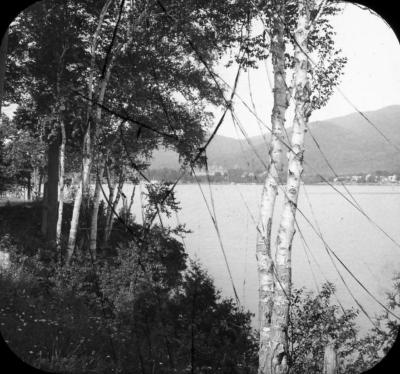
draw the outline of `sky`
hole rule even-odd
[[[400,105],[400,47],[398,39],[392,29],[377,15],[359,8],[352,4],[346,4],[342,13],[338,15],[331,21],[337,34],[335,38],[336,45],[348,59],[339,87],[343,94],[359,109],[363,111],[375,110],[390,105]],[[258,116],[264,121],[269,121],[272,108],[272,96],[264,63],[257,70],[251,69],[249,73],[243,73],[240,78],[237,92],[243,100],[252,106],[249,93],[248,74],[250,75],[251,90]],[[353,113],[354,109],[336,89],[326,106],[312,114],[310,121],[323,120]],[[234,106],[237,115],[249,136],[259,136],[261,132],[256,120],[236,97]],[[229,115],[219,129],[218,134],[235,138],[244,136],[236,130]],[[222,65],[216,67],[216,72],[223,77],[226,82],[232,86],[238,67],[227,69]],[[290,125],[292,115],[289,110],[286,125]],[[268,61],[270,79],[272,73],[272,69]],[[217,122],[220,112],[215,112]]]

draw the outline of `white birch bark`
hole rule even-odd
[[[41,225],[41,232],[43,236],[45,236],[47,231],[47,223],[48,221],[47,216],[48,211],[47,200],[47,175],[44,175],[43,192],[42,206]]]
[[[83,159],[82,177],[75,197],[72,217],[67,249],[67,255],[66,264],[69,265],[72,259],[75,249],[78,230],[80,213],[80,209],[84,195],[89,193],[84,190],[86,185],[88,187],[89,183],[90,171],[90,158],[84,152]],[[88,127],[89,133],[85,134],[85,139],[84,144],[88,145],[90,150],[90,126]]]
[[[119,43],[110,54],[111,54],[111,58],[110,62],[106,68],[106,72],[104,77],[100,83],[99,90],[98,103],[96,111],[95,124],[95,133],[94,138],[97,139],[99,132],[99,127],[101,126],[102,112],[102,107],[107,87],[115,61],[118,55],[131,45],[133,38],[133,32],[129,32],[127,41],[124,43]],[[97,228],[99,203],[100,186],[96,177],[96,186],[93,204],[93,208],[90,232],[90,247],[91,253],[95,255],[97,242]],[[106,229],[106,239],[107,241],[111,232],[113,219],[111,214],[111,221]],[[95,43],[92,47],[92,59],[95,52]],[[101,179],[104,172],[104,164],[101,168]],[[138,19],[139,21],[146,12],[143,12]],[[106,11],[109,5],[107,2],[106,2]],[[103,19],[101,17],[99,25],[101,24]],[[99,33],[99,29],[95,32]]]
[[[88,98],[89,100],[87,114],[87,125],[83,143],[82,170],[81,181],[75,198],[69,236],[67,252],[67,265],[70,263],[75,249],[81,205],[84,198],[87,200],[89,196],[89,189],[90,171],[92,158],[91,135],[91,125],[90,120],[93,108],[94,77],[95,69],[95,55],[101,29],[106,13],[113,0],[108,0],[102,8],[96,30],[93,36],[91,48],[91,66],[88,84]],[[105,88],[104,79],[101,89],[102,96],[104,97]],[[96,112],[101,115],[101,110]],[[108,70],[108,79],[110,74]]]
[[[110,217],[109,215],[108,220],[106,223],[105,233],[104,240],[104,244],[107,245],[111,234],[114,221],[114,211],[116,211],[121,195],[122,190],[124,183],[124,176],[122,172],[121,173],[119,179],[117,191],[114,201],[112,203],[112,209],[110,209]]]
[[[8,36],[9,30],[8,27],[4,35],[2,36],[0,48],[0,125],[2,122],[1,113],[3,98],[4,86],[5,80],[6,62],[7,58],[8,40]]]
[[[105,169],[106,177],[109,191],[107,207],[106,214],[105,222],[105,226],[103,230],[102,243],[103,248],[107,243],[107,234],[108,226],[112,216],[112,205],[114,200],[114,196],[117,183],[114,177],[113,179],[111,175],[110,169],[106,161]]]
[[[64,196],[64,184],[65,166],[64,168],[65,160],[65,156],[66,136],[65,125],[63,120],[60,121],[61,133],[60,157],[59,166],[59,196],[58,215],[56,233],[56,243],[58,250],[61,250],[61,245],[62,223],[63,218]]]
[[[288,153],[288,171],[285,192],[285,200],[277,236],[275,262],[277,280],[275,287],[271,325],[271,342],[273,355],[271,361],[271,374],[285,374],[289,373],[288,360],[288,337],[287,333],[289,320],[289,300],[291,293],[291,250],[293,238],[295,231],[295,219],[301,176],[303,169],[304,139],[306,126],[310,113],[310,87],[308,79],[309,64],[307,56],[308,52],[307,41],[309,22],[309,10],[305,0],[300,0],[297,27],[295,33],[295,117],[293,123],[293,130],[291,142],[291,149]]]
[[[323,374],[338,374],[339,372],[337,353],[333,342],[329,342],[325,348],[324,355]]]
[[[104,161],[100,161],[98,169],[98,175],[96,175],[96,182],[93,200],[93,206],[91,219],[90,236],[90,246],[89,248],[91,256],[95,259],[97,258],[97,243],[98,221],[98,216],[100,200],[101,186],[102,181],[104,172]]]
[[[286,111],[288,107],[288,97],[286,84],[285,57],[284,26],[278,12],[282,14],[283,5],[278,5],[273,21],[271,40],[271,51],[274,74],[274,87],[273,94],[274,104],[271,117],[272,131],[269,149],[269,161],[267,173],[262,192],[259,222],[257,229],[256,254],[257,259],[259,282],[259,322],[260,330],[259,353],[259,374],[267,373],[272,352],[270,348],[271,319],[274,289],[274,277],[273,262],[271,252],[271,236],[272,222],[276,198],[278,193],[279,176],[283,168],[283,155],[282,142]]]

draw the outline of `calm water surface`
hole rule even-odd
[[[299,200],[299,208],[315,226],[315,218],[327,243],[358,278],[380,300],[385,303],[385,293],[391,290],[393,274],[400,269],[400,248],[387,237],[365,217],[329,186],[311,185],[302,188]],[[258,280],[255,253],[256,230],[253,218],[257,219],[262,185],[221,185],[211,186],[220,233],[241,303],[256,315],[254,321],[256,325],[257,317]],[[177,216],[170,218],[170,224],[183,223],[193,232],[187,235],[184,241],[190,257],[199,259],[212,277],[224,296],[233,297],[233,292],[217,235],[198,185],[177,185],[176,196],[182,207]],[[324,245],[304,218],[298,213],[298,223],[310,251],[306,251],[298,231],[295,235],[292,251],[293,281],[295,287],[306,287],[311,290],[316,290],[316,281],[320,284],[327,280],[337,284],[337,295],[344,307],[357,306],[343,284],[326,252]],[[373,186],[353,185],[348,187],[357,202],[368,215],[396,241],[400,243],[400,186]],[[381,312],[381,308],[346,272],[341,265],[337,264],[349,286],[360,302],[371,315]],[[138,222],[141,222],[141,211],[138,193],[133,210]],[[358,321],[363,331],[371,326],[366,317],[361,314]],[[278,201],[275,221],[279,221],[280,211],[283,195],[281,191]],[[209,185],[203,184],[202,187],[210,205]],[[124,191],[128,194],[132,190],[132,186],[126,186]],[[341,186],[335,186],[345,194],[347,194]],[[144,190],[143,185],[139,190]]]

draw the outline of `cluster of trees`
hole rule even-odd
[[[106,180],[108,184],[110,210],[117,205],[124,182],[128,180],[135,183],[147,167],[152,151],[160,146],[176,149],[184,166],[202,161],[197,155],[211,120],[211,115],[204,108],[210,104],[219,105],[223,103],[223,89],[209,70],[218,58],[229,48],[238,46],[249,11],[244,4],[223,1],[219,3],[171,1],[109,1],[67,1],[40,2],[22,12],[10,26],[8,34],[7,64],[4,94],[6,104],[12,103],[19,105],[11,122],[16,134],[2,131],[2,161],[2,168],[9,170],[10,183],[2,183],[5,189],[11,182],[24,185],[40,193],[41,182],[44,182],[42,229],[43,234],[65,252],[65,260],[69,264],[74,253],[81,212],[91,216],[89,241],[91,250],[95,256],[97,244],[97,224],[101,190],[100,182]],[[77,175],[73,213],[68,237],[61,237],[66,172]],[[6,131],[8,124],[4,123],[1,128]],[[88,204],[91,193],[94,201]],[[37,151],[29,144],[35,144]]]
[[[225,104],[224,89],[211,72],[212,65],[230,48],[241,49],[250,11],[247,1],[107,0],[83,1],[58,0],[39,2],[22,12],[9,27],[3,103],[18,105],[14,117],[3,122],[1,128],[1,165],[9,174],[3,185],[5,190],[14,185],[32,186],[43,204],[31,206],[13,221],[10,217],[17,207],[5,207],[8,217],[2,224],[2,231],[25,229],[8,242],[5,236],[0,249],[10,253],[14,266],[6,277],[1,276],[4,325],[1,332],[14,351],[23,359],[45,369],[73,372],[188,372],[201,371],[216,372],[249,371],[254,357],[254,339],[250,325],[250,314],[243,311],[231,300],[221,300],[209,277],[195,265],[187,269],[182,245],[171,237],[184,232],[183,226],[173,229],[163,226],[161,215],[171,213],[165,205],[175,206],[167,185],[149,186],[147,207],[143,226],[134,225],[129,214],[129,205],[120,215],[123,222],[113,217],[118,204],[124,197],[122,189],[126,181],[136,183],[148,166],[152,151],[160,146],[176,150],[184,167],[203,162],[199,152],[212,118],[205,106]],[[66,175],[76,175],[73,205],[64,204]],[[108,185],[105,205],[100,202],[104,179]],[[23,240],[22,249],[15,249],[13,242]],[[152,222],[158,214],[160,225]]]
[[[0,150],[0,165],[1,171],[0,192],[14,192],[19,191],[24,194],[29,201],[40,196],[43,177],[45,170],[45,147],[44,142],[34,136],[30,131],[26,131],[18,127],[16,122],[11,120],[4,115],[0,128],[0,135],[1,139]]]

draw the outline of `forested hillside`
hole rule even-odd
[[[310,130],[306,135],[306,157],[305,174],[313,175],[317,172],[325,176],[333,176],[311,135],[315,138],[328,159],[338,174],[371,173],[380,170],[384,170],[395,173],[400,171],[400,157],[397,150],[380,136],[377,130],[364,118],[358,112],[349,115],[324,121],[312,122],[308,125]],[[208,149],[209,164],[219,165],[227,169],[238,168],[253,171],[262,170],[263,166],[245,139],[239,140],[232,138],[217,135],[215,139]],[[396,145],[400,148],[400,106],[390,106],[378,110],[364,113],[371,122]],[[151,169],[170,168],[179,168],[177,153],[170,151],[157,151],[154,155],[151,165]],[[268,149],[262,136],[249,138],[258,153],[264,161],[267,156]]]

